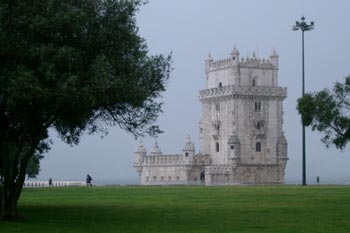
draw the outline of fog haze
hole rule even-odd
[[[181,153],[187,135],[191,135],[196,147],[196,153],[199,149],[199,122],[201,115],[201,107],[198,98],[198,91],[205,88],[204,61],[210,51],[214,60],[227,58],[235,45],[239,51],[241,57],[251,56],[254,51],[259,58],[268,58],[274,48],[279,55],[279,85],[288,88],[288,96],[284,103],[284,129],[288,144],[288,160],[285,179],[287,183],[301,183],[301,128],[300,117],[296,109],[296,101],[301,95],[301,32],[291,30],[293,24],[304,15],[307,22],[315,21],[315,30],[305,33],[306,92],[315,91],[331,87],[337,81],[343,81],[344,77],[350,73],[350,23],[349,19],[350,1],[343,0],[329,1],[285,1],[267,0],[263,1],[241,0],[175,0],[150,0],[148,4],[142,6],[136,17],[140,35],[146,39],[151,54],[168,54],[172,52],[173,70],[162,99],[164,112],[159,116],[158,123],[164,132],[157,139],[163,154]],[[41,171],[38,180],[84,180],[86,174],[90,174],[96,183],[125,184],[138,184],[137,174],[133,167],[133,153],[138,143],[133,136],[117,128],[110,128],[107,136],[101,138],[101,135],[85,135],[78,146],[71,147],[61,142],[53,130],[50,134],[54,142],[51,149],[41,163]],[[328,149],[320,142],[321,134],[306,129],[307,183],[314,183],[317,175],[321,177],[321,183],[343,183],[350,182],[350,144],[343,152],[332,147]],[[143,142],[148,152],[153,148],[154,138],[146,137]]]

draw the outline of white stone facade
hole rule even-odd
[[[181,154],[175,155],[162,155],[157,143],[149,156],[141,143],[135,153],[135,167],[140,177],[140,184],[145,185],[197,185],[201,184],[212,185],[259,184],[280,184],[284,182],[284,173],[287,160],[287,142],[282,130],[283,120],[283,101],[287,95],[287,89],[278,86],[278,55],[274,50],[269,59],[260,59],[253,54],[252,58],[240,59],[238,51],[235,46],[228,59],[214,61],[210,55],[205,62],[205,69],[207,84],[207,89],[200,91],[199,98],[202,104],[202,115],[200,126],[201,153],[196,155],[193,143],[188,139]]]

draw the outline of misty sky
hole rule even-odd
[[[332,86],[337,81],[342,81],[344,77],[350,73],[350,23],[349,19],[350,1],[344,0],[327,1],[323,0],[313,1],[301,0],[297,1],[259,0],[150,0],[148,4],[142,7],[136,17],[140,35],[146,39],[151,54],[168,54],[172,52],[174,69],[162,99],[164,113],[158,118],[158,123],[164,132],[157,140],[163,154],[181,153],[187,134],[191,135],[198,153],[199,145],[199,132],[198,127],[201,111],[201,107],[198,98],[198,91],[205,88],[204,61],[210,51],[214,60],[228,58],[232,48],[236,45],[242,57],[251,56],[254,51],[261,58],[268,58],[274,48],[280,57],[279,75],[279,85],[288,88],[288,96],[284,103],[284,129],[288,142],[288,161],[285,178],[288,183],[301,183],[301,129],[300,118],[296,109],[296,100],[301,94],[301,32],[291,30],[293,24],[304,15],[307,21],[315,20],[315,30],[305,33],[306,73],[306,92],[315,91]],[[137,174],[133,167],[133,153],[138,143],[132,136],[117,128],[111,128],[108,135],[101,139],[100,135],[85,135],[78,146],[71,147],[61,142],[53,130],[50,135],[54,142],[52,149],[41,163],[42,170],[38,179],[45,180],[51,177],[55,180],[84,180],[88,172],[97,183],[134,184],[138,182]],[[332,148],[327,149],[320,141],[321,134],[307,129],[307,183],[315,182],[316,175],[320,175],[321,182],[350,182],[350,145],[342,152]],[[145,138],[143,142],[149,153],[152,149],[155,139]]]

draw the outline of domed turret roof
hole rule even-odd
[[[239,52],[237,48],[236,47],[235,45],[231,53],[231,55],[239,55]]]
[[[206,59],[208,61],[213,61],[213,59],[210,53],[209,53]]]
[[[278,57],[278,55],[276,51],[274,50],[276,49],[273,49],[272,54],[271,53],[270,58],[277,57]]]
[[[146,155],[147,152],[142,143],[142,142],[141,140],[137,148],[136,149],[135,153],[145,153]]]
[[[162,153],[159,147],[158,146],[157,142],[156,141],[152,152],[151,151],[151,155],[161,155]]]
[[[191,141],[190,136],[188,135],[186,143],[184,146],[183,151],[194,151],[195,149],[194,143],[192,142]]]

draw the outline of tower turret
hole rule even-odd
[[[278,176],[278,178],[280,182],[283,182],[285,172],[285,168],[288,160],[287,154],[287,150],[288,144],[283,131],[282,131],[281,135],[278,137],[277,142],[277,163],[280,168],[279,178]]]
[[[230,53],[232,61],[233,61],[233,63],[237,65],[239,62],[239,56],[240,54],[237,48],[236,47],[235,45],[234,47],[231,53]]]
[[[278,68],[279,62],[279,57],[276,51],[275,52],[275,48],[272,52],[272,54],[270,56],[270,60],[272,64],[275,68]]]
[[[205,61],[205,71],[207,75],[213,62],[213,59],[210,53],[209,53]]]
[[[277,157],[280,158],[287,158],[287,148],[288,144],[283,132],[282,133],[278,138],[277,141]]]
[[[153,148],[153,151],[149,154],[152,156],[158,156],[162,155],[162,153],[159,147],[157,142],[155,142],[155,144]]]
[[[229,138],[228,141],[228,155],[229,159],[233,165],[237,165],[240,161],[240,142],[238,136],[234,133],[232,133]]]
[[[188,163],[192,163],[194,155],[195,155],[195,147],[193,141],[192,143],[190,137],[188,134],[187,140],[184,146],[183,151],[183,159],[188,165]]]
[[[144,157],[146,156],[147,152],[143,145],[141,141],[140,142],[134,153],[134,167],[135,167],[137,171],[139,176],[141,176],[142,171],[143,167],[142,164],[143,166]]]
[[[210,53],[209,53],[205,61],[206,67],[209,67],[213,61],[213,59]]]

